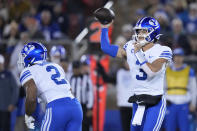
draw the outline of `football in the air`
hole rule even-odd
[[[103,8],[98,8],[98,9],[94,11],[94,15],[97,21],[98,20],[101,24],[105,25],[110,23],[115,17],[115,15],[113,11],[109,9],[105,8],[101,7]]]

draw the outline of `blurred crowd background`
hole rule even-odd
[[[7,54],[11,55],[15,47],[21,42],[31,40],[38,40],[43,42],[48,45],[61,44],[69,46],[81,31],[86,27],[90,25],[90,23],[93,19],[93,11],[99,7],[102,7],[108,0],[36,0],[10,0],[6,1],[2,0],[0,6],[0,38],[1,52]],[[124,32],[132,30],[132,27],[127,26],[123,27],[124,25],[129,24],[134,25],[138,19],[144,16],[153,16],[158,20],[161,26],[161,33],[164,34],[159,43],[170,46],[172,48],[180,47],[184,48],[186,55],[191,56],[197,54],[196,38],[197,32],[197,4],[195,0],[145,0],[147,1],[139,0],[124,0],[118,1],[114,1],[113,9],[116,15],[112,37],[112,41],[115,41],[120,34],[124,36]],[[70,59],[72,56],[69,49]]]
[[[12,96],[16,103],[12,103],[13,107],[8,108],[11,113],[12,117],[10,121],[12,130],[23,127],[18,119],[24,120],[24,103],[25,93],[20,84],[19,77],[20,71],[17,66],[18,55],[24,44],[31,41],[38,41],[46,45],[49,53],[54,46],[60,45],[65,48],[64,57],[60,59],[62,60],[66,70],[72,74],[72,62],[80,59],[85,54],[89,56],[90,62],[94,63],[90,67],[90,73],[94,87],[104,87],[104,95],[103,100],[104,102],[102,110],[106,111],[100,118],[103,123],[100,127],[99,131],[106,130],[106,131],[122,129],[117,126],[121,123],[120,118],[112,119],[116,117],[118,107],[116,98],[118,91],[116,90],[117,74],[120,68],[125,67],[123,60],[117,59],[112,59],[104,55],[100,50],[100,26],[93,16],[93,12],[98,8],[103,7],[109,0],[0,0],[0,53],[4,56],[5,60],[4,65],[5,69],[11,72],[16,82],[14,90],[16,94]],[[192,67],[196,73],[197,69],[197,0],[113,0],[114,3],[111,9],[115,12],[115,20],[113,25],[110,29],[110,33],[111,43],[123,46],[126,42],[132,38],[133,31],[132,29],[138,19],[144,16],[153,16],[158,20],[161,26],[161,38],[159,41],[160,44],[169,46],[171,49],[180,48],[184,50],[185,57],[184,61]],[[82,41],[76,42],[76,38],[86,26],[89,32]],[[190,124],[193,131],[196,127],[196,109],[189,117],[191,118]],[[99,77],[103,78],[102,82],[94,82],[98,80],[94,75],[96,71],[102,72]],[[10,96],[1,91],[0,95]],[[95,88],[93,92],[97,92],[97,88]],[[99,98],[95,94],[94,99]],[[93,67],[95,63],[98,67]],[[0,98],[6,101],[3,97]],[[98,100],[94,100],[94,103]],[[118,124],[115,126],[112,124]],[[50,58],[50,53],[48,55]]]

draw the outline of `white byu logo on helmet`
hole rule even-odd
[[[150,21],[149,19],[149,24],[153,26],[158,26],[158,22],[156,20],[152,19]]]
[[[27,53],[28,54],[33,50],[36,48],[32,45],[27,45],[29,46],[24,48],[24,49]]]

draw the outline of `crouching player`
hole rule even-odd
[[[33,129],[35,124],[33,123],[34,119],[31,115],[35,111],[36,105],[37,97],[46,102],[47,103],[46,108],[46,112],[41,127],[41,131],[56,131],[54,130],[61,131],[81,131],[82,117],[82,111],[80,103],[74,98],[72,94],[70,89],[70,85],[65,78],[65,74],[62,68],[58,64],[46,62],[47,50],[41,43],[31,42],[26,44],[20,53],[19,62],[23,64],[25,68],[24,69],[21,74],[20,79],[21,84],[26,88],[26,103],[25,101],[26,114],[25,121],[28,128]]]
[[[132,123],[130,129],[133,131],[141,130],[146,131],[158,131],[160,128],[165,115],[166,107],[166,101],[164,95],[164,80],[167,63],[171,61],[172,53],[170,48],[166,46],[162,46],[156,43],[160,36],[160,26],[157,20],[151,17],[144,17],[137,22],[134,28],[135,32],[134,39],[127,42],[123,47],[119,47],[115,45],[110,45],[108,37],[108,28],[112,23],[106,25],[102,25],[101,42],[101,48],[103,52],[113,57],[118,57],[123,58],[126,56],[129,66],[131,73],[132,86],[131,91],[131,97],[129,98],[129,102],[133,103],[133,114],[131,122]]]

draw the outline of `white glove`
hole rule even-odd
[[[28,128],[31,129],[35,129],[35,127],[34,123],[35,119],[31,116],[29,116],[25,114],[25,122]]]

